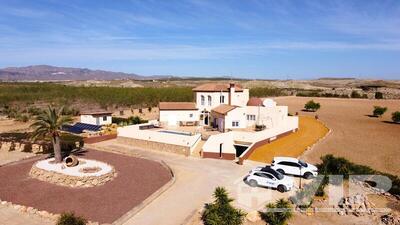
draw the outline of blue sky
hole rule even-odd
[[[336,1],[281,0],[273,1],[251,0],[229,1],[207,0],[157,1],[153,0],[123,1],[76,0],[60,1],[56,0],[10,1],[0,0],[0,67],[44,64],[130,72],[144,75],[229,76],[265,79],[303,79],[329,76],[392,79],[400,79],[400,0],[388,1],[384,0]]]

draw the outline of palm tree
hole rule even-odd
[[[62,162],[61,147],[60,141],[61,127],[71,122],[72,122],[72,118],[68,116],[62,116],[63,107],[57,110],[48,105],[48,109],[41,114],[35,118],[35,122],[31,126],[34,130],[31,137],[34,141],[35,140],[40,137],[50,137],[53,145],[55,160],[58,163]]]
[[[260,215],[262,219],[266,222],[271,225],[286,225],[288,220],[293,216],[292,208],[288,200],[283,199],[279,199],[275,203],[270,203],[266,205],[266,211],[264,212],[259,212]]]
[[[243,221],[246,214],[242,210],[234,208],[230,203],[234,200],[228,196],[228,192],[222,187],[217,187],[214,192],[214,197],[215,199],[213,203],[209,203],[205,204],[205,210],[203,211],[201,219],[205,225],[216,225],[214,224],[223,225],[242,225]]]

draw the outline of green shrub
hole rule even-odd
[[[288,200],[280,199],[275,202],[275,204],[271,203],[267,204],[265,212],[259,212],[262,219],[263,220],[267,223],[271,225],[283,225],[287,224],[287,220],[289,220],[293,215],[292,208]]]
[[[400,193],[400,178],[394,175],[377,171],[367,166],[355,164],[342,157],[335,157],[330,154],[321,157],[322,163],[317,165],[320,174],[331,175],[343,175],[344,179],[348,179],[350,175],[382,175],[388,177],[392,182],[392,186],[388,193],[399,195]]]
[[[83,147],[84,146],[84,142],[82,137],[75,135],[67,133],[65,133],[61,135],[61,150],[64,152],[70,152],[75,149],[77,148],[76,143],[79,142],[79,147]]]
[[[21,122],[28,122],[29,118],[26,114],[17,114],[16,118],[14,119]]]
[[[68,213],[62,213],[59,217],[57,221],[56,225],[86,225],[87,221],[87,220],[81,217],[77,216],[72,212]]]
[[[396,123],[400,123],[400,111],[395,111],[397,112],[393,112],[392,115],[392,121]]]
[[[133,116],[126,118],[116,117],[112,117],[112,123],[114,123],[120,125],[124,125],[124,126],[128,125],[132,125],[146,123],[148,122],[148,120],[144,120],[142,119],[138,116]]]
[[[376,92],[375,95],[375,99],[383,99],[383,93],[381,92]]]
[[[203,212],[201,218],[204,224],[205,225],[238,225],[242,224],[244,219],[245,213],[239,209],[234,208],[230,203],[234,200],[229,197],[227,191],[222,187],[217,187],[214,192],[214,197],[215,199],[213,203],[207,203]]]
[[[307,111],[314,111],[314,112],[318,110],[319,108],[320,110],[320,104],[315,102],[312,100],[311,100],[307,102],[304,107]]]
[[[190,87],[176,87],[154,88],[149,87],[141,88],[101,87],[83,87],[63,85],[52,83],[0,83],[0,105],[9,105],[10,103],[19,102],[27,103],[32,102],[48,102],[69,103],[79,101],[83,103],[94,103],[104,107],[111,105],[124,106],[155,106],[161,101],[166,101],[168,102],[175,101],[179,102],[184,101],[194,101],[194,96]]]
[[[305,209],[310,207],[313,201],[314,196],[325,196],[325,192],[324,189],[327,184],[328,184],[329,178],[326,176],[324,176],[321,181],[319,177],[315,179],[311,182],[303,186],[303,188],[296,191],[295,195],[289,198],[293,204],[295,204],[300,207],[300,208]]]
[[[39,115],[43,113],[43,110],[39,108],[35,107],[29,107],[27,112],[31,115],[34,116],[35,116]]]
[[[302,97],[321,97],[320,91],[301,91],[303,92],[299,92],[295,95],[297,96]]]
[[[352,97],[350,98],[360,98],[363,96],[356,91],[354,90],[352,91],[350,96]]]
[[[380,117],[387,111],[387,107],[374,106],[373,115],[379,117]]]
[[[254,87],[256,88],[251,88],[249,91],[250,96],[253,97],[264,97],[277,96],[281,96],[286,95],[282,90],[277,88],[263,87]]]

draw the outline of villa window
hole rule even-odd
[[[189,117],[192,118],[193,116],[192,112],[190,115],[189,113]]]
[[[208,96],[208,105],[211,106],[212,104],[212,100],[211,96]]]
[[[103,121],[107,121],[107,116],[103,116]]]
[[[205,98],[202,94],[201,97],[201,105],[205,105]]]
[[[224,100],[225,96],[221,95],[220,98],[220,103],[224,103],[225,101]]]
[[[247,120],[252,121],[256,120],[256,116],[254,115],[248,114],[247,116]]]
[[[232,127],[239,127],[239,121],[232,121]]]

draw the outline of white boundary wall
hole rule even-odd
[[[139,130],[139,126],[147,124],[142,124],[138,125],[134,125],[122,127],[117,128],[117,137],[123,137],[137,139],[141,140],[157,142],[167,144],[189,147],[191,151],[195,148],[196,144],[201,138],[201,134],[196,134],[191,136],[176,134],[159,132],[159,130]]]
[[[223,146],[223,153],[232,153],[230,154],[236,153],[234,146],[234,141],[238,141],[254,143],[263,140],[276,137],[280,134],[297,129],[298,129],[298,117],[290,116],[292,117],[287,117],[285,121],[283,121],[281,125],[276,127],[257,132],[236,131],[232,131],[225,133],[218,134],[210,136],[209,138],[203,146],[203,152],[219,152],[219,147],[222,142]]]

